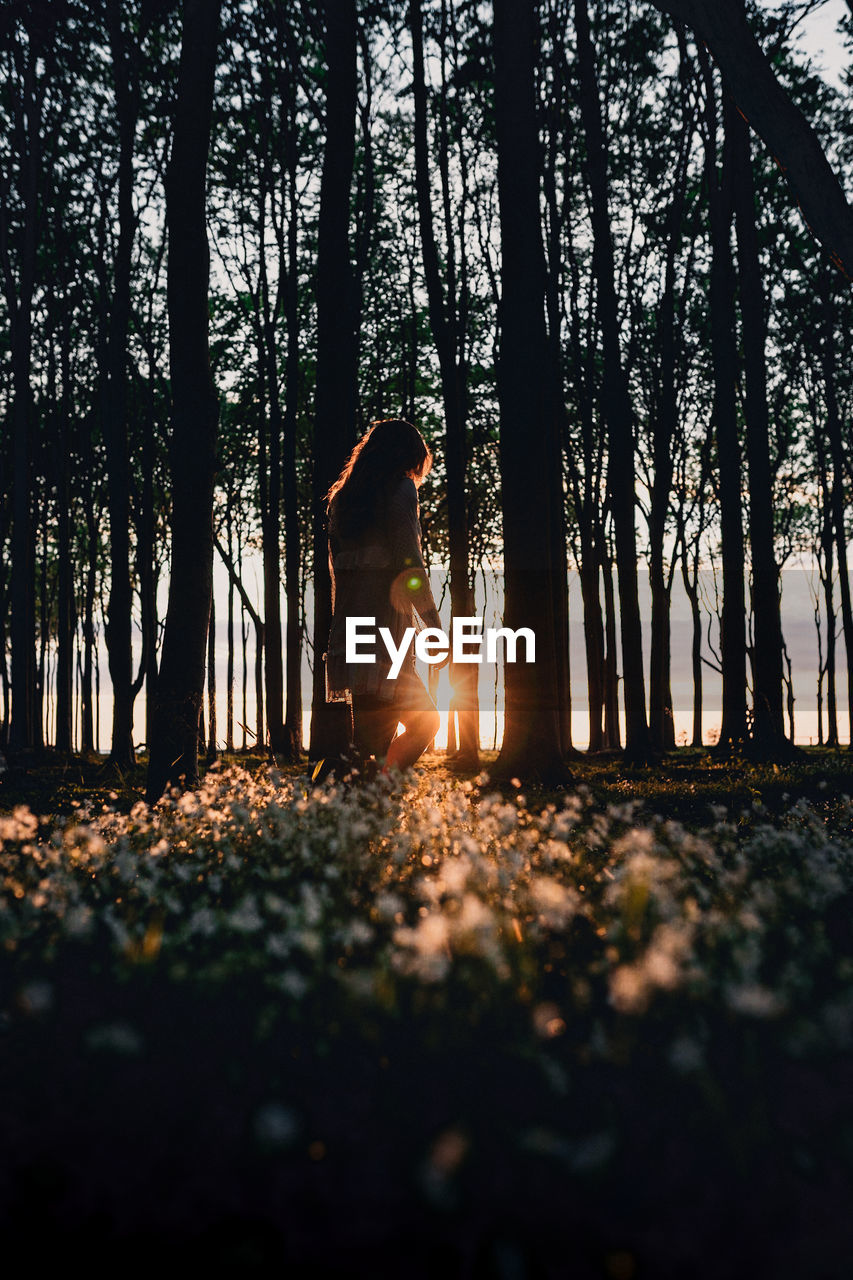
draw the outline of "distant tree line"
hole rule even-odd
[[[736,0],[495,0],[491,7],[464,0],[92,0],[15,0],[0,14],[0,658],[0,741],[8,752],[95,750],[101,636],[112,682],[111,759],[121,768],[135,762],[134,702],[145,697],[150,798],[171,781],[197,779],[199,753],[254,743],[285,759],[300,756],[303,700],[311,697],[310,757],[333,751],[342,731],[339,706],[325,703],[322,652],[331,612],[322,498],[363,429],[376,417],[410,417],[433,443],[438,461],[422,511],[430,556],[448,567],[452,615],[472,614],[476,571],[500,565],[507,625],[536,629],[537,664],[506,667],[506,728],[497,772],[557,779],[570,767],[572,680],[587,682],[590,751],[619,747],[639,761],[675,746],[671,684],[671,597],[678,576],[692,609],[693,744],[703,743],[703,667],[717,666],[723,682],[720,748],[779,758],[792,749],[793,677],[780,618],[781,568],[800,554],[814,561],[820,741],[837,746],[839,696],[853,724],[853,617],[848,566],[851,447],[853,216],[845,194],[853,147],[850,104],[797,54],[797,28],[811,5],[785,0],[770,11]],[[479,749],[476,667],[455,670],[449,750],[475,765]],[[212,575],[215,556],[227,570],[227,724],[216,725]],[[568,568],[580,574],[586,673],[568,670]],[[651,649],[644,648],[637,579],[647,567],[651,594]],[[263,559],[262,602],[252,600],[243,571],[249,548]],[[701,572],[711,566],[721,586],[710,625]],[[310,645],[314,687],[303,690],[300,671]],[[255,685],[256,722],[246,725],[248,681]],[[234,691],[242,670],[242,716]]]

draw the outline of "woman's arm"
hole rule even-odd
[[[411,478],[405,477],[393,493],[389,502],[389,518],[388,525],[393,564],[396,571],[393,587],[393,597],[396,608],[405,607],[407,603],[413,605],[425,625],[441,629],[441,622],[431,589],[423,557],[419,524],[417,488]]]

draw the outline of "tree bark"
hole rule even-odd
[[[33,38],[29,36],[20,74],[19,93],[15,93],[13,138],[17,144],[20,185],[18,194],[23,210],[18,276],[14,278],[11,262],[8,187],[2,192],[0,235],[11,344],[12,404],[12,519],[10,595],[16,604],[11,615],[11,710],[8,745],[11,751],[34,748],[38,742],[35,639],[35,533],[32,515],[32,469],[33,413],[31,381],[32,313],[38,247],[41,104],[36,68],[39,51]]]
[[[210,137],[221,0],[184,0],[182,41],[173,141],[166,181],[166,212],[169,235],[168,294],[172,404],[171,466],[172,484],[172,536],[169,593],[157,694],[155,726],[149,761],[147,798],[153,804],[169,782],[193,785],[198,781],[198,723],[204,683],[205,659],[212,591],[213,528],[212,520],[218,404],[210,367],[208,336],[209,254],[206,225],[206,171]]]
[[[702,49],[698,53],[705,83],[707,129],[705,167],[712,258],[709,287],[711,350],[714,380],[713,409],[719,481],[723,592],[721,627],[722,691],[722,719],[719,746],[724,751],[747,740],[746,705],[746,637],[740,443],[738,438],[736,396],[737,368],[734,309],[735,279],[730,240],[733,213],[731,195],[731,162],[727,136],[724,142],[721,177],[717,167],[717,113],[712,70]]]
[[[134,84],[128,44],[123,28],[119,5],[106,5],[119,142],[118,177],[118,232],[107,336],[103,430],[107,460],[110,575],[110,588],[105,630],[109,669],[113,690],[113,711],[111,760],[124,769],[135,763],[133,736],[132,609],[133,598],[130,571],[130,467],[128,447],[128,386],[127,371],[132,253],[136,222],[133,204],[133,154],[139,99]]]
[[[355,441],[357,360],[355,288],[350,252],[350,205],[355,152],[355,124],[357,100],[357,20],[355,0],[325,0],[326,53],[328,66],[325,149],[321,181],[317,261],[317,350],[316,405],[313,466],[314,610],[314,672],[309,754],[312,760],[336,754],[348,746],[349,718],[345,704],[326,702],[325,654],[331,623],[331,586],[323,499],[342,468]]]
[[[732,178],[738,253],[738,267],[745,387],[745,433],[749,498],[748,508],[752,574],[752,600],[754,621],[753,674],[753,750],[769,757],[779,752],[785,742],[783,711],[783,662],[779,591],[779,572],[774,549],[773,490],[770,453],[766,358],[767,323],[757,236],[755,195],[748,127],[742,115],[726,100],[724,122],[732,161]]]
[[[649,736],[646,716],[642,629],[639,610],[635,518],[635,481],[633,408],[620,348],[613,245],[610,222],[607,159],[587,0],[574,0],[580,103],[586,145],[593,239],[593,271],[597,286],[603,346],[602,412],[608,431],[608,488],[614,527],[619,598],[627,756],[641,761],[649,757]]]
[[[421,0],[411,0],[410,11],[413,69],[415,179],[423,261],[432,335],[439,361],[445,422],[448,537],[449,542],[451,618],[473,615],[473,594],[470,581],[469,540],[465,488],[465,443],[467,378],[463,361],[459,358],[460,336],[452,230],[447,217],[448,231],[446,292],[441,279],[432,208],[427,121],[427,95],[425,81]],[[458,763],[470,768],[478,766],[479,754],[478,666],[471,664],[451,665],[450,677],[454,687],[454,703],[459,725]],[[442,184],[447,204],[450,198],[446,156],[447,140],[442,140],[441,152]]]
[[[285,638],[285,717],[282,752],[288,759],[299,760],[303,749],[302,657],[301,604],[300,585],[302,557],[297,467],[297,440],[300,364],[299,269],[298,256],[297,151],[298,138],[295,101],[291,101],[288,126],[287,161],[289,212],[287,236],[287,268],[284,299],[285,320],[287,328],[282,456],[282,491],[285,552],[284,573],[286,611]]]
[[[536,635],[536,663],[516,662],[505,666],[505,732],[494,774],[552,780],[567,780],[559,703],[558,625],[555,617],[556,571],[553,559],[555,472],[561,477],[557,406],[554,401],[554,377],[545,319],[545,267],[539,205],[538,135],[534,85],[537,13],[531,0],[496,0],[494,9],[495,102],[501,241],[502,245],[499,354],[497,376],[500,417],[500,451],[505,579],[505,624],[508,628],[531,627]]]
[[[835,360],[835,313],[831,282],[823,272],[818,279],[823,322],[820,349],[822,370],[827,411],[826,424],[832,472],[830,495],[838,571],[843,634],[845,643],[849,737],[850,746],[853,751],[853,601],[851,597],[847,550],[844,448],[836,382]]]

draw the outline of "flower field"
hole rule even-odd
[[[419,770],[405,780],[313,787],[308,776],[214,767],[197,791],[124,811],[110,803],[47,822],[20,805],[1,818],[0,1193],[6,1237],[50,1257],[149,1273],[164,1256],[237,1274],[490,1277],[843,1276],[853,1243],[853,804],[830,787],[818,803],[789,798],[777,811],[701,807],[681,823],[631,799],[603,806],[584,786],[571,795],[530,797]]]

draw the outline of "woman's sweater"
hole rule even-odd
[[[383,517],[375,526],[356,537],[346,537],[340,531],[332,502],[329,524],[329,554],[333,614],[326,660],[326,701],[351,701],[353,693],[372,693],[387,701],[394,699],[395,681],[387,678],[391,660],[382,642],[376,644],[374,663],[346,663],[346,618],[351,617],[374,617],[377,636],[380,627],[387,627],[398,649],[406,629],[414,625],[413,609],[427,627],[441,627],[423,558],[417,489],[411,477],[403,477],[390,495]],[[407,660],[414,663],[413,650]]]

